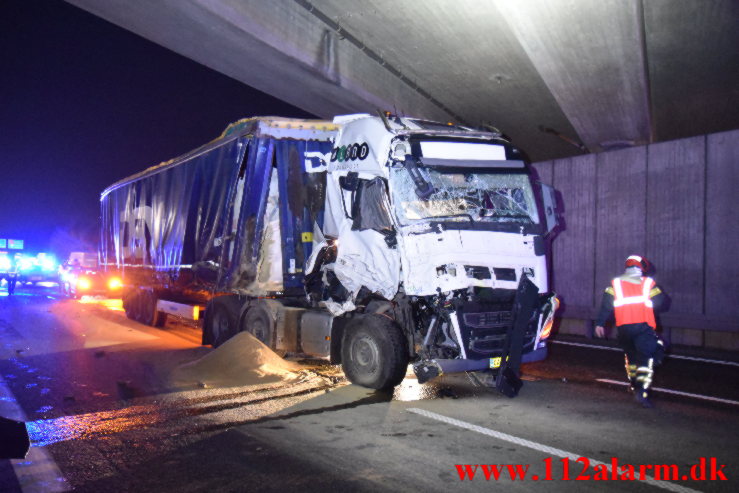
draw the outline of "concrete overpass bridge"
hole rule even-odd
[[[380,109],[438,120],[478,125],[488,123],[502,130],[530,153],[535,161],[669,140],[737,128],[739,124],[739,3],[732,0],[319,0],[67,0],[77,6],[226,75],[321,117]]]
[[[600,301],[600,292],[628,254],[639,253],[651,258],[674,304],[662,321],[674,343],[739,349],[739,263],[736,256],[739,233],[736,218],[737,162],[739,158],[739,3],[735,0],[139,0],[67,0],[80,7],[200,63],[321,117],[380,109],[432,119],[498,127],[528,152],[542,180],[552,183],[563,195],[566,226],[554,243],[553,268],[554,287],[564,300],[564,315],[573,319],[560,330],[584,333]]]

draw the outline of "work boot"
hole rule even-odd
[[[635,400],[644,408],[652,408],[654,407],[651,401],[650,402],[648,391],[641,389],[637,389],[635,392]]]

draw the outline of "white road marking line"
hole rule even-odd
[[[10,461],[21,489],[25,493],[64,492],[71,490],[71,487],[48,452],[44,448],[32,446],[25,459],[14,459]],[[26,422],[26,416],[10,390],[2,379],[0,379],[0,414],[7,418]]]
[[[491,437],[535,450],[551,456],[556,456],[562,458],[567,458],[573,461],[584,456],[559,449],[487,428],[418,408],[409,408],[408,411],[425,417],[453,425]],[[679,493],[699,493],[699,491],[682,485],[664,480],[656,480],[647,476],[644,480],[636,480],[671,491]],[[591,466],[602,465],[609,467],[610,465],[603,462],[588,458]]]
[[[705,362],[730,366],[739,366],[739,362],[710,359],[672,354],[668,354],[666,358],[675,359],[680,359],[694,361]],[[570,342],[566,341],[560,341],[552,340],[551,343],[565,345],[582,347],[622,352],[622,349],[616,347],[612,347]]]
[[[613,347],[593,345],[564,341],[560,341],[552,340],[551,343],[558,344],[573,346],[590,348],[597,349],[609,350],[614,351],[622,351],[622,349]]]
[[[712,401],[735,405],[739,405],[739,401],[737,401],[698,394],[690,393],[658,387],[652,387],[653,390],[665,393]],[[608,379],[596,379],[596,381],[606,383],[625,386],[630,384],[626,382]]]
[[[735,366],[739,367],[739,363],[736,362],[719,360],[701,358],[697,357],[693,357],[681,355],[668,354],[667,357],[672,358],[688,360],[693,361],[706,362],[716,364],[731,366]]]

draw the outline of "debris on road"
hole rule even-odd
[[[301,372],[304,368],[300,365],[283,359],[249,333],[241,332],[210,353],[199,359],[176,368],[171,375],[172,384],[179,387],[231,387],[275,383],[289,383],[301,379]]]

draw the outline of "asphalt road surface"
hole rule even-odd
[[[244,384],[214,385],[207,379],[183,383],[172,379],[180,367],[205,356],[236,369],[244,361],[227,361],[235,354],[200,346],[198,329],[172,321],[160,330],[126,320],[118,301],[101,299],[65,300],[56,295],[54,286],[24,287],[9,297],[0,289],[0,416],[25,421],[32,441],[31,453],[24,460],[0,460],[0,491],[162,491],[166,492],[241,491],[488,491],[498,485],[516,491],[739,491],[739,365],[735,354],[675,352],[656,373],[653,410],[638,407],[623,384],[623,355],[608,342],[597,345],[585,339],[555,339],[547,361],[523,367],[524,386],[517,398],[509,399],[463,375],[447,376],[422,386],[411,375],[392,393],[380,393],[347,384],[337,367],[296,359],[291,369],[258,367]]]

